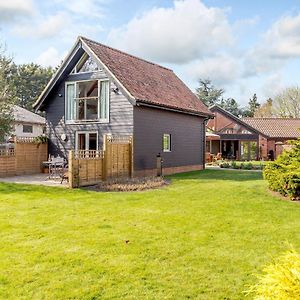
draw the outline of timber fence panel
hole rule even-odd
[[[69,186],[72,188],[77,187],[97,184],[109,178],[124,177],[132,177],[133,159],[133,148],[132,137],[126,136],[105,136],[104,138],[103,151],[91,150],[81,150],[77,151],[71,150],[69,153]]]
[[[18,175],[33,174],[40,173],[41,171],[43,161],[46,161],[48,156],[48,143],[37,143],[31,138],[19,138],[14,142],[15,149],[0,150],[0,177],[5,177]]]

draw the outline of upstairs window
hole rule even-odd
[[[90,72],[94,72],[99,70],[99,68],[97,64],[89,55],[85,53],[78,62],[74,68],[71,73],[73,74],[80,73]]]
[[[33,126],[31,125],[23,125],[23,133],[33,133]]]
[[[171,135],[169,134],[163,134],[163,152],[170,152],[171,150]]]
[[[108,122],[109,116],[109,80],[86,80],[88,81],[70,82],[66,82],[66,121],[99,121]]]

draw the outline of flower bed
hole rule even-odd
[[[89,188],[90,189],[97,191],[102,191],[109,192],[114,191],[121,192],[136,191],[140,191],[159,188],[168,184],[170,183],[167,180],[162,177],[146,177],[142,178],[120,178],[104,181],[97,185]]]
[[[263,169],[265,166],[265,162],[254,162],[256,163],[250,162],[245,162],[227,161],[223,161],[219,163],[219,167],[222,168],[236,169],[249,170],[263,170]]]

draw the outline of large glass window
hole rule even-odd
[[[93,121],[97,120],[102,121],[108,121],[109,117],[109,80],[102,81],[98,80],[88,80],[86,81],[81,81],[73,83],[66,83],[66,120],[81,121]]]
[[[255,141],[241,141],[241,160],[256,160],[257,158],[257,142]]]

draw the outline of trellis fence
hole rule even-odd
[[[114,136],[104,135],[103,150],[98,151],[94,150],[83,150],[77,151],[71,150],[69,153],[69,161],[68,165],[69,171],[69,186],[72,188],[96,184],[106,179],[120,177],[131,177],[133,173],[133,141],[131,136]]]
[[[48,143],[39,143],[33,138],[16,138],[13,149],[8,149],[0,150],[0,177],[5,177],[18,175],[33,174],[40,173],[42,169],[42,162],[47,160],[48,154]]]

